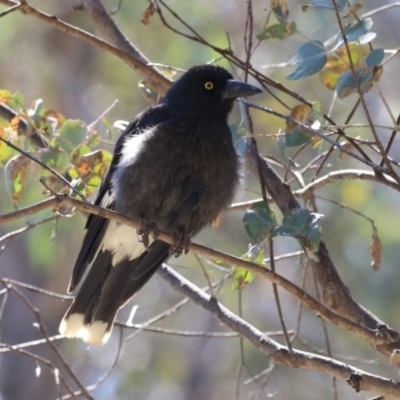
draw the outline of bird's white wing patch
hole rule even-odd
[[[132,260],[140,256],[146,249],[144,245],[140,242],[140,238],[134,228],[118,223],[114,221],[110,221],[102,243],[102,250],[106,250],[111,251],[113,255],[112,260],[112,265],[114,266],[124,259]],[[154,240],[149,236],[149,241],[150,243]]]
[[[121,151],[121,156],[118,164],[118,168],[123,168],[132,166],[135,162],[144,147],[145,142],[149,136],[153,134],[153,128],[149,128],[141,133],[142,134],[137,134],[130,137],[125,141]]]
[[[108,208],[113,201],[113,199],[111,195],[109,194],[108,190],[106,190],[100,202],[100,206],[106,208]]]

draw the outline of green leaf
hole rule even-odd
[[[284,23],[286,23],[289,15],[289,12],[286,1],[282,2],[283,1],[277,1],[275,6],[272,6],[272,10],[274,13],[279,22]]]
[[[234,266],[232,273],[232,280],[233,286],[235,290],[243,290],[246,285],[250,283],[254,278],[254,273],[243,268]]]
[[[0,142],[0,165],[5,166],[15,153],[15,150],[14,150],[5,143],[1,141]],[[0,128],[0,137],[6,140],[8,139],[8,137],[4,130]]]
[[[277,141],[278,149],[280,152],[280,153],[285,160],[288,161],[290,166],[296,168],[300,167],[299,166],[298,164],[293,161],[290,157],[286,156],[285,151],[285,138],[279,137]]]
[[[107,136],[109,140],[113,140],[115,136],[114,127],[112,126],[107,118],[103,118],[102,121],[103,124],[106,129]]]
[[[44,106],[43,105],[43,101],[42,99],[38,99],[33,102],[32,106],[33,107],[28,110],[28,115],[33,121],[37,122],[41,119],[41,115],[43,111]]]
[[[344,28],[344,32],[348,42],[354,41],[369,31],[373,25],[373,19],[367,18],[360,21],[353,26],[349,26],[349,25]],[[337,38],[337,42],[335,46],[331,51],[334,51],[344,45],[344,40],[342,35],[340,31]]]
[[[40,160],[49,167],[55,170],[60,173],[66,172],[70,165],[69,158],[66,152],[60,149],[47,149],[39,152]],[[51,172],[43,170],[42,174],[47,175],[51,174]]]
[[[357,85],[355,81],[353,76],[352,71],[347,71],[338,78],[337,84],[336,91],[339,98],[342,99],[355,92],[357,92]],[[365,71],[355,71],[356,76],[360,83],[361,88],[364,94],[372,88],[373,84],[373,74],[372,70],[367,70]]]
[[[151,104],[156,102],[159,95],[158,93],[143,80],[139,82],[138,86],[145,100]]]
[[[0,92],[0,103],[3,102],[13,109],[16,110],[20,109],[23,105],[24,99],[21,93],[17,92],[15,94],[11,94],[8,90],[1,89]]]
[[[88,188],[87,189],[88,194],[92,193],[97,190],[97,189],[100,185],[102,181],[101,177],[97,175],[94,175],[94,176],[90,178],[87,184]]]
[[[89,145],[92,146],[98,146],[100,144],[101,138],[100,134],[99,133],[95,131],[90,134]]]
[[[261,243],[264,239],[270,235],[276,226],[274,214],[270,210],[268,206],[265,202],[258,202],[252,206],[250,210],[246,211],[243,218],[244,228],[245,226],[246,231],[252,240],[256,243]]]
[[[291,24],[283,23],[276,24],[272,25],[265,29],[259,34],[257,35],[257,39],[261,41],[268,39],[273,39],[281,41],[285,39],[296,32],[296,23],[292,22]]]
[[[322,122],[324,117],[323,116],[321,103],[319,102],[314,102],[316,101],[312,102],[312,110],[316,119],[321,122]]]
[[[244,255],[241,258],[247,261],[250,261],[259,265],[261,265],[262,264],[265,257],[264,250],[259,246],[261,245],[252,245],[254,246],[250,246],[248,252]]]
[[[365,60],[365,63],[368,68],[372,68],[380,64],[382,61],[384,57],[384,49],[380,48],[379,49],[375,49],[371,51],[368,55]]]
[[[79,120],[66,120],[62,126],[59,133],[60,137],[60,141],[59,143],[60,147],[69,153],[83,141],[86,137],[87,133],[87,129],[86,125],[83,121]]]
[[[323,43],[319,40],[315,40],[307,43],[301,46],[293,57],[291,58],[290,62],[297,62],[296,69],[290,74],[285,77],[289,80],[297,80],[304,79],[315,74],[321,70],[324,66],[327,60],[327,57]]]
[[[232,280],[233,286],[235,290],[243,290],[246,285],[252,282],[255,276],[253,273],[241,267],[234,266],[232,270]],[[241,259],[252,262],[261,266],[265,257],[264,251],[259,245],[255,245],[250,247],[247,253],[241,256]]]
[[[6,189],[11,198],[15,207],[18,201],[21,200],[24,194],[24,190],[27,179],[26,175],[28,166],[30,160],[23,155],[19,154],[8,161],[6,165],[4,170],[5,176]]]
[[[303,5],[301,10],[305,11],[310,7],[331,9],[333,10],[335,9],[334,4],[332,0],[313,0],[307,5]],[[342,11],[346,5],[346,0],[337,0],[336,3],[337,3],[337,7],[339,11]]]
[[[302,131],[298,129],[295,129],[290,132],[285,133],[284,146],[287,147],[295,147],[307,143],[311,140],[312,136],[302,132]]]
[[[273,236],[290,236],[300,240],[304,245],[312,251],[317,251],[321,240],[322,224],[322,214],[313,213],[307,209],[302,208],[289,211],[284,217],[282,221],[282,225],[276,228],[273,233]]]

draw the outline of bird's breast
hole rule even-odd
[[[160,229],[172,233],[177,230],[184,230],[190,233],[198,232],[204,225],[211,223],[224,208],[231,203],[238,180],[239,161],[233,146],[228,126],[223,124],[208,124],[201,120],[191,124],[186,121],[179,126],[164,126],[161,130],[153,129],[127,140],[122,150],[121,160],[112,179],[113,193],[117,211],[136,219],[144,218],[155,222]]]

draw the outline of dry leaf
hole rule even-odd
[[[16,117],[12,118],[11,123],[10,121],[11,126],[14,131],[17,131],[20,120],[20,117],[18,116],[14,116]]]
[[[301,123],[305,124],[308,122],[308,118],[312,110],[312,108],[307,104],[302,104],[294,107],[291,111],[290,116],[294,119]],[[286,125],[286,132],[290,132],[297,127],[297,125],[287,120]]]
[[[271,0],[271,8],[273,9],[279,7],[281,8],[283,14],[285,14],[288,12],[288,8],[286,0]]]
[[[343,147],[350,151],[355,147],[349,142],[345,141],[341,143],[340,143]],[[341,151],[339,157],[340,160],[344,159],[347,155],[347,153]]]
[[[219,227],[221,222],[222,217],[220,213],[212,223],[212,226],[215,227]]]
[[[149,2],[149,6],[144,10],[141,21],[143,25],[146,25],[150,23],[150,17],[156,12],[156,8],[154,2],[151,0]]]
[[[372,241],[370,245],[372,262],[371,261],[371,266],[374,271],[377,271],[380,267],[382,256],[382,245],[380,240],[378,236],[378,232],[374,224],[373,226],[373,230]]]
[[[400,350],[397,349],[393,351],[390,357],[389,364],[392,365],[400,365]]]

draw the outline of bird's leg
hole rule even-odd
[[[170,249],[170,255],[174,254],[176,256],[174,257],[179,257],[182,253],[187,254],[189,251],[191,243],[191,239],[189,234],[186,232],[179,230],[177,230],[173,235],[173,242]]]
[[[140,240],[146,248],[148,248],[150,243],[149,238],[150,233],[155,240],[159,235],[159,231],[156,225],[156,223],[145,218],[141,218],[140,221],[141,225],[140,229],[137,230],[137,234],[142,237],[141,238]]]

